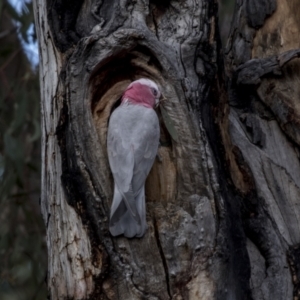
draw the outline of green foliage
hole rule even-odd
[[[20,32],[24,40],[28,41],[27,30],[33,21],[33,17],[31,4],[24,4],[22,12],[18,13],[12,6],[5,1],[0,1],[0,132],[0,262],[0,299],[8,300],[46,299],[47,294],[45,281],[47,257],[45,241],[45,228],[40,212],[39,204],[40,186],[40,147],[39,92],[38,75],[32,69],[19,40],[12,19],[20,23]]]

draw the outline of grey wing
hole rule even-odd
[[[108,156],[111,169],[116,184],[120,193],[124,198],[127,208],[132,216],[140,226],[145,212],[142,212],[140,208],[146,206],[135,202],[144,202],[144,195],[137,197],[140,194],[153,163],[157,152],[159,141],[159,122],[156,113],[151,109],[135,105],[122,105],[115,110],[112,115],[109,124],[107,142]],[[112,203],[111,220],[118,219],[122,214],[124,209],[117,213],[117,209],[121,203]]]
[[[124,112],[122,107],[118,107],[113,113],[110,120],[108,128],[107,145],[108,155],[110,167],[113,174],[114,180],[116,184],[126,203],[126,205],[132,216],[139,222],[139,218],[137,212],[131,185],[133,175],[134,163],[134,156],[133,149],[132,145],[128,139],[128,133],[126,127],[124,127],[124,121],[126,124],[126,112]]]
[[[153,164],[157,153],[159,142],[160,131],[159,130],[159,122],[156,113],[152,110],[148,109],[145,114],[143,118],[143,122],[140,127],[139,131],[139,135],[134,140],[135,149],[134,154],[134,165],[132,183],[133,192],[135,196],[139,193],[144,184]]]

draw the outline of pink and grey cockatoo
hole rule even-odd
[[[147,229],[145,197],[145,182],[147,177],[154,162],[158,149],[160,133],[159,121],[156,113],[153,108],[159,101],[161,94],[157,85],[151,80],[142,78],[131,83],[124,92],[121,101],[121,105],[113,111],[109,121],[107,141],[107,146],[109,162],[114,179],[114,194],[111,208],[109,228],[112,235],[115,236],[123,234],[127,238],[138,237],[142,237]]]

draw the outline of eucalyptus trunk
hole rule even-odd
[[[300,205],[299,128],[299,61],[295,59],[299,54],[299,8],[296,0],[237,0],[229,39],[225,52],[221,48],[218,26],[217,0],[156,1],[138,0],[91,1],[35,0],[36,27],[39,40],[42,119],[42,185],[41,206],[46,225],[49,263],[48,282],[50,299],[256,299],[293,299],[298,299],[299,273]],[[113,192],[113,179],[109,168],[106,147],[107,124],[112,111],[118,104],[123,91],[130,82],[143,77],[152,79],[159,85],[165,97],[164,108],[171,121],[167,123],[163,110],[156,110],[160,120],[161,134],[158,155],[146,183],[146,202],[148,230],[143,238],[112,237],[108,230],[108,219]]]

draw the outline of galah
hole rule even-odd
[[[114,178],[114,193],[110,215],[109,230],[114,237],[122,234],[126,237],[130,238],[135,237],[142,237],[147,229],[145,195],[145,182],[147,177],[154,162],[158,149],[160,132],[159,125],[159,121],[156,113],[153,108],[159,101],[161,94],[156,83],[149,79],[142,78],[131,83],[124,92],[122,97],[120,106],[115,109],[112,114],[109,121],[107,140],[107,148],[110,167]]]

